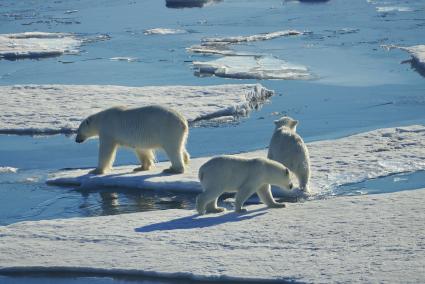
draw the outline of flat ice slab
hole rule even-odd
[[[24,32],[26,33],[4,34],[0,34],[0,58],[10,59],[29,58],[36,58],[52,56],[57,56],[66,53],[77,53],[82,41],[71,34],[63,33],[32,32]]]
[[[185,30],[179,29],[161,28],[151,28],[153,29],[148,29],[144,31],[144,34],[147,35],[165,35],[176,34],[180,34],[187,33],[187,31]]]
[[[282,30],[284,31],[280,31],[264,33],[252,35],[242,36],[219,37],[211,38],[206,38],[202,39],[202,43],[207,44],[215,43],[216,44],[234,44],[238,43],[247,42],[260,41],[273,39],[278,37],[287,36],[300,35],[303,33],[302,32],[295,30]]]
[[[0,272],[44,271],[87,272],[129,275],[144,275],[191,278],[201,280],[274,280],[281,283],[285,281],[297,281],[305,283],[349,283],[353,282],[374,283],[421,283],[425,277],[425,261],[423,227],[425,220],[423,209],[425,202],[425,189],[370,196],[342,197],[291,204],[287,208],[267,210],[263,205],[249,206],[247,215],[229,212],[199,216],[192,210],[178,209],[99,217],[17,223],[0,228]]]
[[[85,117],[99,111],[113,106],[124,105],[131,107],[137,107],[154,104],[166,105],[179,111],[191,122],[213,119],[246,116],[251,110],[259,107],[275,93],[258,84],[242,84],[240,85],[191,86],[174,86],[134,87],[99,85],[26,85],[0,86],[0,99],[1,103],[0,122],[0,133],[13,134],[44,134],[73,133]]]
[[[425,170],[425,126],[417,125],[413,126],[381,129],[334,140],[313,142],[307,144],[310,153],[312,174],[311,181],[312,194],[325,195],[331,194],[336,187],[343,184],[359,182],[364,180],[397,173],[421,170]],[[211,157],[191,159],[190,167],[186,173],[175,175],[166,175],[161,172],[170,166],[169,162],[158,163],[154,170],[146,172],[132,172],[136,165],[115,167],[110,174],[97,176],[88,174],[89,169],[66,170],[51,174],[48,179],[49,184],[63,186],[67,185],[80,186],[85,188],[96,187],[122,187],[180,192],[201,192],[201,186],[198,180],[198,168]],[[266,149],[240,154],[249,157],[267,157]],[[284,191],[275,190],[275,195],[286,196],[300,196],[300,191]]]
[[[192,66],[196,69],[195,74],[202,76],[210,76],[214,75],[220,77],[239,79],[256,79],[260,80],[267,79],[278,79],[282,80],[295,79],[311,79],[311,75],[306,66],[292,64],[282,60],[273,57],[255,56],[225,56],[225,57],[206,62],[194,61]]]

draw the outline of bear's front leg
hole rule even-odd
[[[117,145],[112,141],[104,137],[99,137],[99,150],[98,167],[90,172],[92,174],[104,174],[110,171],[114,162],[117,148]]]
[[[242,186],[236,194],[235,199],[235,211],[239,213],[242,213],[247,212],[247,209],[246,209],[242,207],[246,200],[252,195],[256,192],[256,188],[252,186]]]
[[[149,170],[154,166],[155,156],[153,151],[151,150],[136,149],[135,151],[138,158],[141,164],[141,167],[135,168],[134,171],[145,171]]]
[[[287,206],[283,203],[276,202],[272,196],[271,187],[270,185],[266,184],[267,185],[263,185],[258,191],[257,189],[257,194],[262,202],[270,208],[283,208]]]

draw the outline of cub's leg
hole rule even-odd
[[[208,206],[211,202],[215,202],[220,194],[221,194],[221,191],[217,191],[212,188],[205,188],[205,191],[197,196],[196,201],[196,208],[199,214],[202,215],[206,213],[207,209],[207,204]]]
[[[135,168],[134,171],[146,171],[150,169],[154,166],[155,156],[153,150],[140,149],[136,149],[135,151],[138,158],[141,164],[141,167]]]
[[[92,174],[104,174],[111,170],[113,163],[115,159],[117,147],[117,144],[112,141],[108,139],[102,139],[102,137],[99,137],[99,150],[98,167],[90,172]]]
[[[226,209],[222,207],[218,207],[217,204],[218,197],[216,199],[212,201],[206,205],[206,213],[219,213],[225,211]]]
[[[242,186],[236,194],[235,199],[235,211],[238,212],[244,212],[248,211],[246,209],[242,207],[245,202],[249,197],[255,193],[257,188],[252,186],[248,186],[244,185],[246,186]]]
[[[270,208],[283,208],[287,206],[283,203],[280,203],[275,201],[272,195],[271,188],[271,186],[267,184],[268,185],[264,185],[259,189],[257,190],[257,194],[262,202]]]

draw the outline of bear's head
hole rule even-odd
[[[291,118],[292,117],[284,116],[279,119],[274,121],[275,127],[277,129],[282,127],[286,127],[294,131],[296,131],[296,126],[298,125],[298,121]]]
[[[75,140],[77,143],[81,143],[88,139],[89,138],[98,135],[97,127],[94,124],[94,118],[91,116],[82,121],[77,131],[77,135]]]

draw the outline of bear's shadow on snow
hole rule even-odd
[[[203,228],[210,227],[226,223],[238,222],[251,219],[262,215],[267,214],[267,207],[263,207],[265,208],[261,208],[243,213],[230,212],[222,215],[210,215],[202,216],[198,214],[193,215],[172,220],[159,223],[152,224],[141,227],[135,229],[136,232],[145,233],[157,231],[182,230]]]

